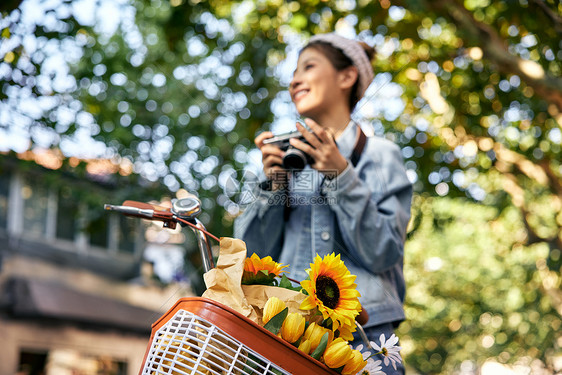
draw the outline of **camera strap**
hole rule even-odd
[[[358,163],[366,143],[367,139],[366,135],[365,134],[362,130],[360,126],[357,126],[358,130],[358,134],[356,143],[351,155],[350,160],[353,166],[356,167]]]

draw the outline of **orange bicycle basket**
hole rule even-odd
[[[232,309],[210,299],[194,297],[180,299],[168,312],[152,325],[152,332],[141,370],[139,375],[241,374],[245,375],[256,374],[336,375],[337,373]]]

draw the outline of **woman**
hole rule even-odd
[[[249,205],[235,223],[235,236],[245,241],[249,250],[261,256],[269,255],[290,267],[290,275],[299,281],[307,278],[305,271],[317,253],[322,257],[333,252],[339,253],[352,274],[357,275],[356,283],[361,294],[360,302],[371,318],[365,327],[369,338],[377,341],[382,332],[388,338],[396,327],[404,318],[403,303],[405,288],[403,273],[403,249],[407,224],[409,220],[412,189],[405,172],[399,147],[389,141],[378,137],[364,138],[364,134],[351,118],[351,113],[373,79],[371,61],[373,50],[359,43],[334,34],[315,35],[300,53],[289,91],[297,110],[310,129],[297,125],[305,140],[291,139],[290,144],[308,154],[313,160],[302,172],[295,173],[282,168],[284,151],[272,144],[263,143],[274,135],[269,132],[262,133],[254,140],[261,152],[267,183],[261,185],[257,200]],[[403,373],[403,369],[385,368],[386,374]]]

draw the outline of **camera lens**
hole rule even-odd
[[[283,158],[283,168],[293,171],[300,171],[304,169],[307,163],[307,155],[302,151],[298,149],[294,148],[289,148],[286,152]]]

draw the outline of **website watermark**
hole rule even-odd
[[[325,171],[321,173],[312,169],[306,169],[299,172],[290,172],[285,170],[275,171],[268,180],[249,170],[237,171],[232,170],[219,181],[225,196],[229,198],[231,202],[241,206],[246,206],[260,199],[266,198],[269,205],[284,205],[288,206],[311,205],[335,205],[338,198],[326,192],[337,190],[337,179],[329,177],[335,175],[334,171]]]
[[[281,194],[277,194],[268,198],[268,205],[282,205],[294,207],[294,206],[317,205],[334,205],[337,201],[336,197],[330,196],[325,196],[319,195],[309,196]]]

